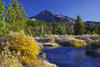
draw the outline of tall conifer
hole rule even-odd
[[[78,14],[75,26],[75,35],[80,35],[84,34],[84,25],[82,21],[80,16]]]
[[[5,11],[4,2],[3,4],[1,0],[0,1],[0,20],[3,21],[4,19],[4,9]]]

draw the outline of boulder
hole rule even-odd
[[[88,44],[87,45],[85,48],[86,52],[86,54],[97,56],[100,56],[100,40],[96,40]]]

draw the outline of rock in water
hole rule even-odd
[[[87,45],[85,48],[87,54],[96,56],[100,56],[100,40],[96,40],[88,44]]]

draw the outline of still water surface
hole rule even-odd
[[[98,57],[93,57],[85,54],[85,52],[84,47],[63,47],[53,48],[49,48],[45,47],[44,50],[44,51],[46,54],[46,59],[50,62],[55,64],[59,67],[100,67],[100,58]]]

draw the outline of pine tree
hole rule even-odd
[[[0,21],[0,36],[4,34],[5,33],[6,23],[4,21]]]
[[[98,29],[96,24],[94,31],[96,33],[98,33]]]
[[[11,0],[10,1],[10,2],[9,6],[6,11],[7,16],[6,14],[6,20],[8,23],[12,23],[16,21],[16,12],[14,8],[14,4],[14,0],[13,1]]]
[[[55,21],[52,25],[52,29],[53,27],[52,32],[53,34],[57,34],[57,31],[58,25]]]
[[[28,16],[24,10],[23,6],[21,6],[23,5],[17,2],[19,1],[15,0],[10,0],[10,4],[7,10],[7,18],[5,18],[9,21],[7,22],[11,22],[12,24],[12,22],[21,21],[27,21]]]
[[[16,20],[18,21],[22,19],[21,17],[19,4],[17,0],[12,2],[14,2],[14,5],[13,6],[16,12]]]
[[[91,35],[91,33],[88,29],[87,34]]]
[[[1,0],[0,1],[0,20],[3,21],[5,16],[4,13],[5,10],[4,3],[3,4]]]
[[[27,21],[28,15],[26,13],[22,4],[19,4],[19,7],[21,18],[25,20],[26,21]]]
[[[58,32],[57,33],[61,35],[65,34],[65,30],[62,28],[58,28]]]
[[[30,29],[28,27],[27,31],[28,35],[32,36],[32,33]]]
[[[84,25],[82,21],[80,16],[78,14],[75,26],[75,35],[80,35],[84,34]]]
[[[21,29],[25,29],[26,23],[28,16],[24,10],[23,6],[21,6],[23,5],[17,2],[19,1],[15,0],[10,0],[10,2],[9,6],[6,11],[6,15],[7,13],[6,17],[6,21],[11,24],[11,28],[10,29],[14,31],[20,31]]]

